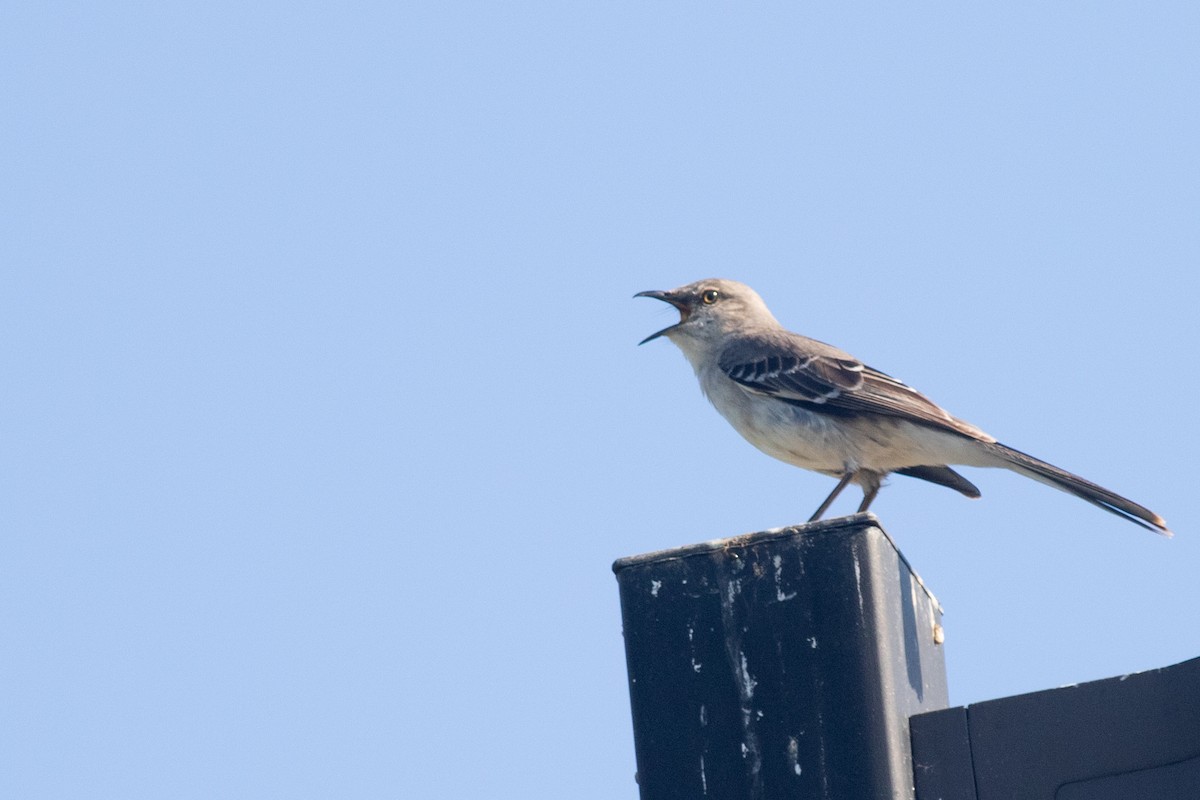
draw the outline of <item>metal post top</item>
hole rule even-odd
[[[797,797],[846,800],[911,799],[912,773],[907,722],[912,713],[943,708],[948,704],[939,607],[871,513],[763,531],[620,559],[613,566],[620,594],[641,800],[689,800],[703,796],[730,798]]]
[[[844,536],[874,532],[893,550],[921,588],[941,611],[941,605],[916,572],[874,514],[869,511],[846,516],[744,534],[619,558],[612,563],[613,572],[619,577],[626,569],[647,567],[655,564],[728,552],[788,539],[800,540],[829,536]]]

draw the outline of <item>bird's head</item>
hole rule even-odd
[[[724,279],[705,279],[668,291],[651,290],[638,293],[634,297],[651,297],[668,303],[680,311],[680,321],[649,336],[638,344],[643,344],[665,335],[686,352],[692,349],[719,344],[729,334],[756,327],[779,325],[757,293],[746,284]]]

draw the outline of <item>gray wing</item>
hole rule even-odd
[[[900,418],[971,437],[994,441],[991,437],[969,424],[956,418],[902,381],[865,365],[847,353],[824,343],[786,332],[742,337],[726,348],[719,358],[719,368],[746,391],[835,415],[874,413]]]

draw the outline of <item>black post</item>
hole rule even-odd
[[[873,800],[914,797],[907,717],[914,713],[944,708],[948,702],[941,642],[940,608],[871,514],[858,515],[622,559],[613,564],[620,588],[640,791],[643,800],[678,798],[824,798],[830,800]]]

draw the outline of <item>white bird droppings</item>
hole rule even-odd
[[[749,674],[747,660],[744,653],[739,653],[740,659],[742,686],[742,694],[745,701],[752,699],[754,690],[757,685],[757,681]]]

